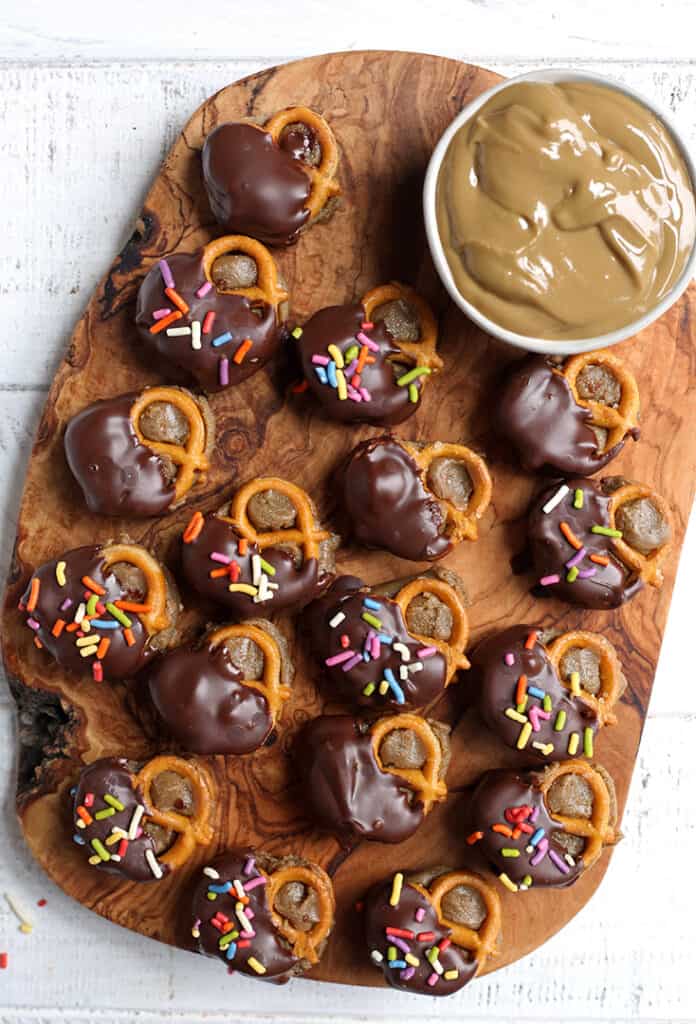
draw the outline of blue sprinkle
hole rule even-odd
[[[326,368],[327,373],[328,377],[328,382],[332,388],[337,388],[336,370],[336,366],[333,360],[329,362]]]
[[[315,372],[318,378],[322,384],[328,384],[328,378],[327,373],[324,367],[320,366],[315,366]]]
[[[227,946],[226,953],[226,958],[231,961],[235,956],[237,951],[237,947],[236,943],[232,942]]]
[[[405,960],[394,960],[392,961],[388,961],[388,967],[393,968],[402,969],[408,966]]]
[[[363,651],[362,656],[364,661],[367,662],[370,660],[370,655],[368,651]]]
[[[385,668],[384,673],[384,677],[389,684],[396,698],[397,703],[401,704],[405,703],[405,697],[403,691],[397,682],[392,670],[389,668]]]
[[[381,643],[389,645],[393,643],[394,637],[383,634],[378,634],[378,638]]]
[[[216,885],[212,884],[208,885],[208,891],[217,894],[225,894],[232,889],[232,883],[228,881],[221,885]]]
[[[542,828],[539,828],[533,835],[530,840],[530,846],[536,847],[539,842],[543,837],[546,831]]]
[[[381,609],[381,604],[377,601],[373,599],[366,597],[363,601],[363,606],[369,609],[377,611]]]
[[[219,347],[223,345],[232,340],[232,335],[229,331],[215,338],[212,342],[212,347]]]
[[[90,621],[90,625],[97,628],[104,629],[116,629],[121,628],[121,624],[119,622],[112,620],[102,620],[94,619]]]
[[[86,842],[84,838],[78,834],[74,834],[73,837],[73,841],[79,845],[86,845]]]
[[[75,786],[70,789],[69,794],[72,798],[77,792],[77,787]]]
[[[527,692],[531,695],[539,699],[543,699],[546,695],[545,691],[542,690],[536,687],[529,686]]]

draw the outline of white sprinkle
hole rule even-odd
[[[75,822],[75,823],[77,827],[82,829],[86,828],[86,824],[83,820],[78,818]]]
[[[233,881],[233,886],[237,894],[240,899],[245,899],[246,893],[240,880],[235,878]]]
[[[574,859],[570,854],[566,853],[564,858],[568,864],[572,867],[576,867],[576,863]]]
[[[384,958],[382,953],[379,950],[375,949],[371,951],[371,958],[374,962],[378,964],[382,962]]]
[[[22,926],[26,926],[30,930],[34,927],[24,910],[12,895],[5,891],[4,896],[10,908],[20,922]]]
[[[423,668],[423,664],[419,660],[408,665],[408,672],[420,672]]]
[[[148,848],[145,852],[146,859],[152,873],[156,879],[161,879],[163,876],[163,871],[156,858],[154,851]]]
[[[244,931],[249,932],[253,931],[251,923],[244,912],[243,904],[241,902],[236,904],[235,911],[237,917]]]
[[[193,320],[191,326],[191,345],[193,349],[197,350],[201,349],[201,323],[197,320]]]
[[[342,611],[337,612],[333,618],[329,620],[329,625],[331,628],[335,628],[339,625],[345,620],[346,616]]]
[[[120,855],[116,854],[111,854],[110,858],[112,862],[120,862],[122,858],[121,857]]]
[[[442,965],[437,958],[431,965],[433,969],[438,975],[442,975],[444,973],[444,969]]]
[[[173,337],[180,336],[187,336],[192,334],[191,327],[175,327],[173,328],[168,328],[166,331],[167,336]]]
[[[139,825],[144,812],[144,806],[139,804],[138,804],[134,811],[129,825],[128,834],[129,840],[133,840],[136,838]]]
[[[128,832],[122,828],[118,826],[114,826],[112,829],[111,835],[116,837],[119,839],[128,838]]]
[[[524,851],[530,854],[534,852],[534,847],[530,845],[527,845]]]
[[[85,603],[81,602],[76,611],[73,622],[81,622],[85,615],[86,609]]]
[[[215,880],[219,879],[220,875],[218,871],[210,866],[203,867],[203,874]]]
[[[542,513],[547,514],[557,507],[557,506],[569,492],[570,489],[565,483],[559,487],[557,492],[550,498],[542,508]]]
[[[400,642],[395,642],[392,646],[394,650],[399,652],[403,662],[409,662],[411,656],[409,651],[407,647],[404,643]]]
[[[252,563],[252,584],[258,587],[261,579],[261,572],[260,555],[254,554],[251,559]]]
[[[528,886],[523,884],[524,883],[520,883],[518,887],[519,892],[520,891],[527,891],[529,887]]]
[[[270,599],[273,597],[273,592],[269,589],[268,578],[266,574],[262,573],[259,581],[257,594],[253,598],[254,603],[261,603]]]
[[[401,680],[404,681],[408,679],[408,667],[405,665],[401,665],[399,668],[399,675]]]
[[[269,590],[274,591],[279,589],[279,584],[270,582],[267,582],[267,586]]]

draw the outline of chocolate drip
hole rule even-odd
[[[219,126],[206,138],[202,152],[203,177],[213,215],[226,231],[252,236],[271,246],[287,245],[295,241],[299,232],[309,219],[307,205],[312,183],[297,159],[293,148],[279,147],[268,132],[246,123],[227,123]]]
[[[277,325],[275,309],[268,303],[251,303],[243,295],[218,293],[214,286],[201,298],[195,294],[206,281],[201,252],[193,254],[175,254],[167,258],[177,292],[189,306],[188,313],[170,325],[171,329],[190,326],[193,321],[199,321],[202,329],[207,313],[216,312],[213,324],[206,334],[201,333],[200,348],[193,348],[192,335],[170,336],[165,329],[153,335],[150,328],[158,322],[153,317],[153,312],[162,309],[177,309],[165,292],[166,287],[159,265],[155,264],[144,278],[138,294],[136,320],[139,337],[148,352],[153,356],[160,371],[166,380],[168,364],[174,363],[211,392],[239,384],[263,367],[276,352],[283,338],[283,328]],[[249,338],[253,344],[239,364],[232,359],[242,343]],[[221,383],[221,359],[227,359],[228,385]],[[213,346],[213,341],[229,333],[232,337],[219,346]]]
[[[368,547],[383,548],[400,557],[416,561],[433,561],[445,555],[451,548],[451,542],[442,534],[444,519],[440,503],[424,486],[421,471],[405,449],[388,435],[368,440],[358,445],[350,455],[343,474],[343,501],[356,539]]]
[[[67,427],[64,440],[67,463],[83,492],[89,510],[100,515],[145,517],[163,515],[174,500],[175,486],[165,478],[162,460],[154,451],[140,442],[131,421],[130,410],[138,395],[129,394],[93,403],[73,417]]]

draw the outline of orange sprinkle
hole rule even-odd
[[[202,329],[202,333],[206,335],[210,333],[213,323],[215,319],[216,315],[215,311],[210,310],[206,315],[203,322]]]
[[[182,314],[187,314],[189,311],[189,306],[174,288],[165,288],[165,294],[173,303]]]
[[[524,645],[525,649],[530,650],[533,648],[537,641],[538,635],[537,631],[534,630],[529,633]]]
[[[209,576],[212,579],[221,578],[221,577],[229,575],[229,567],[224,567],[210,571]]]
[[[59,637],[66,625],[66,621],[59,618],[55,622],[52,628],[51,632],[54,637]]]
[[[152,607],[148,604],[145,604],[120,600],[114,602],[114,606],[124,611],[129,611],[135,613],[146,613],[150,611]]]
[[[574,534],[566,521],[562,521],[559,525],[560,530],[570,545],[578,551],[582,546],[582,544]]]
[[[101,640],[99,644],[97,649],[96,656],[98,660],[102,660],[104,657],[109,647],[111,642],[108,637],[104,636]]]
[[[189,543],[195,540],[201,532],[204,524],[204,517],[200,511],[193,512],[193,514],[183,534],[183,539],[184,543]]]
[[[467,837],[466,841],[468,845],[473,845],[481,839],[483,838],[483,832],[477,831]]]
[[[43,645],[38,636],[34,635],[34,642],[35,646],[39,649],[43,649]]]
[[[245,555],[247,552],[247,542],[246,538],[240,538],[238,542],[238,553],[241,555]]]
[[[591,554],[589,557],[591,561],[597,564],[604,566],[608,565],[610,562],[609,558],[601,555],[595,554]]]
[[[80,624],[76,622],[72,622],[65,627],[66,631],[72,633],[79,629]]]
[[[93,821],[92,817],[83,805],[79,805],[76,810],[77,815],[84,821],[87,826],[91,825]]]
[[[107,591],[88,576],[84,576],[81,581],[84,585],[95,593],[100,596],[104,596]]]
[[[150,333],[157,334],[178,320],[182,318],[182,313],[176,310],[167,316],[155,322],[149,329]]]
[[[292,387],[291,391],[296,394],[305,392],[309,387],[307,379],[300,382]]]
[[[515,699],[515,703],[518,705],[522,703],[526,694],[528,681],[527,676],[523,674],[518,678]]]
[[[493,831],[509,838],[512,837],[512,831],[507,825],[497,823],[491,826],[492,831]]]
[[[129,647],[133,646],[135,643],[135,638],[131,628],[124,628],[123,632],[126,642]]]
[[[517,839],[522,833],[522,829],[518,826],[512,831],[511,838],[513,839]]]
[[[369,353],[368,346],[362,345],[359,353],[358,360],[356,367],[356,373],[360,374],[364,368],[367,357]]]
[[[26,605],[26,610],[30,612],[34,610],[38,601],[40,586],[40,581],[37,577],[33,577],[31,581],[30,595]]]
[[[235,352],[232,358],[235,364],[241,364],[251,348],[253,343],[251,339],[248,338],[244,339]]]

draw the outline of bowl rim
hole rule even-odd
[[[610,77],[590,71],[560,67],[532,70],[503,81],[485,90],[463,106],[441,135],[432,152],[426,172],[423,188],[423,211],[426,235],[431,255],[439,276],[452,301],[473,321],[487,333],[513,346],[530,352],[571,355],[613,346],[632,337],[662,316],[684,293],[696,271],[696,237],[682,272],[668,293],[651,309],[626,325],[607,333],[583,338],[539,339],[512,331],[490,319],[460,293],[448,263],[438,229],[436,206],[437,185],[441,167],[450,142],[461,126],[494,95],[519,82],[589,82],[607,86],[640,103],[661,120],[671,135],[685,163],[693,192],[696,198],[696,165],[681,131],[674,122],[671,114],[641,92]]]

